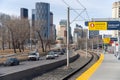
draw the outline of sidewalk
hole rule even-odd
[[[113,55],[115,54],[105,54],[104,56],[104,60],[102,64],[100,66],[90,78],[89,80],[120,80],[120,60],[116,60],[118,59]]]

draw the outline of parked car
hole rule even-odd
[[[9,58],[3,63],[5,67],[6,66],[10,66],[19,65],[20,61],[16,58]]]
[[[48,53],[46,56],[46,59],[55,59],[55,55],[53,51],[51,51],[49,52]]]
[[[28,60],[39,60],[40,56],[38,51],[33,51],[31,52],[30,52],[28,56]]]

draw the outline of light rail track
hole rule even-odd
[[[62,78],[62,80],[74,80],[79,76],[85,71],[98,60],[99,57],[96,53],[92,52],[89,51],[89,52],[92,56],[90,60],[85,64],[79,68],[75,70],[69,74]]]

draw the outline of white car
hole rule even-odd
[[[59,56],[58,52],[54,52],[55,57],[59,57]]]
[[[48,53],[46,56],[46,59],[55,59],[55,55],[53,51],[51,51],[49,52]]]
[[[32,52],[30,52],[28,56],[28,60],[39,60],[40,56],[38,52],[34,51]]]

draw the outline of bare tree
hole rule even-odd
[[[12,17],[11,20],[6,21],[5,24],[5,25],[8,29],[10,33],[11,37],[12,45],[15,53],[16,53],[16,49],[19,49],[20,53],[22,48],[23,52],[24,50],[24,45],[25,41],[29,38],[29,28],[30,30],[29,26],[30,28],[29,21],[25,19],[21,19],[16,17]]]
[[[39,39],[41,43],[42,44],[40,44],[43,52],[46,52],[46,48],[50,43],[50,41],[47,34],[44,32],[48,30],[47,29],[46,27],[48,27],[44,25],[46,25],[46,21],[44,20],[37,20],[39,21],[35,21],[34,31],[37,32]]]
[[[10,16],[6,14],[2,13],[0,13],[0,36],[2,45],[1,43],[3,51],[5,48],[6,42],[7,44],[6,40],[7,36],[6,31],[7,31],[5,25],[4,27],[4,23],[8,20],[10,20]]]

